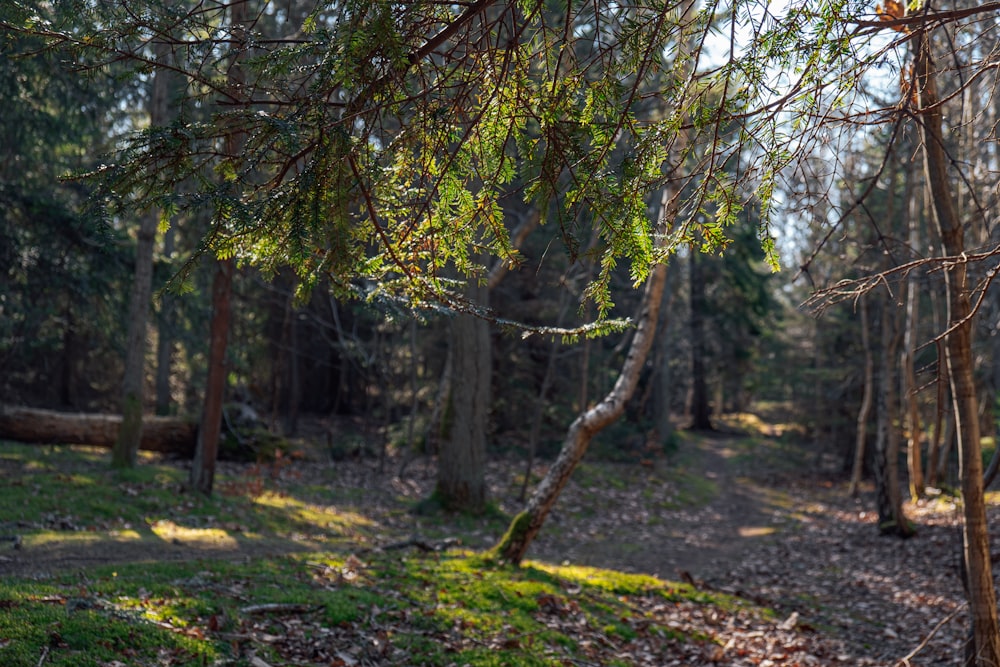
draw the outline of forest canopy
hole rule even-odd
[[[587,292],[603,314],[611,304],[609,280],[617,261],[627,261],[634,284],[642,283],[652,264],[693,241],[709,250],[726,244],[726,229],[747,206],[757,210],[761,242],[773,267],[778,263],[771,227],[776,178],[792,159],[790,115],[809,125],[841,106],[843,73],[863,67],[846,39],[857,28],[855,3],[792,8],[777,17],[749,2],[727,7],[676,1],[614,5],[476,2],[463,4],[339,2],[294,4],[248,3],[249,14],[238,26],[226,21],[226,3],[76,3],[73,12],[51,12],[47,4],[18,3],[5,10],[4,25],[70,57],[79,74],[147,77],[155,69],[179,75],[171,93],[181,110],[169,124],[122,133],[116,154],[97,170],[109,216],[156,205],[166,225],[179,211],[209,207],[214,219],[202,250],[254,263],[271,272],[293,265],[306,286],[327,275],[342,292],[401,295],[418,304],[428,299],[456,305],[455,274],[481,279],[490,265],[482,253],[510,265],[520,261],[503,221],[507,210],[529,202],[558,233],[571,256],[588,250],[599,257],[601,269]],[[676,215],[656,248],[649,211],[655,194],[670,185]],[[224,137],[239,133],[240,152],[226,152]],[[597,244],[586,243],[591,225],[597,230]]]

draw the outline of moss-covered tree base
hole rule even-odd
[[[494,559],[519,565],[530,543],[529,535],[531,523],[531,514],[527,511],[523,511],[514,517],[504,535],[495,547],[489,552],[489,556]]]

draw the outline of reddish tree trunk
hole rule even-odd
[[[218,261],[213,283],[212,297],[213,311],[210,328],[209,363],[201,425],[191,470],[190,487],[208,496],[212,492],[221,426],[226,379],[226,355],[231,316],[230,308],[232,279],[234,268],[233,259]]]
[[[234,259],[219,259],[213,281],[212,298],[213,311],[210,328],[210,343],[207,378],[201,425],[189,481],[191,488],[207,495],[211,494],[214,482],[215,463],[217,458],[226,380],[226,355],[231,318],[231,297]],[[228,72],[228,84],[233,93],[239,95],[244,82],[240,61],[245,55],[243,47],[248,11],[246,1],[239,1],[230,5],[230,16],[233,33],[239,43],[234,44],[234,61]],[[237,161],[244,145],[244,137],[241,133],[231,132],[226,137],[226,151],[229,159]],[[224,224],[220,219],[215,224]]]

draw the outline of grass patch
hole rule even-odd
[[[376,538],[384,543],[389,529],[374,524],[360,510],[338,507],[329,489],[288,480],[246,480],[247,466],[219,476],[219,487],[245,491],[207,498],[182,492],[185,470],[149,458],[135,470],[111,470],[108,452],[76,447],[30,447],[0,443],[0,516],[23,537],[23,554],[55,548],[75,554],[99,544],[114,550],[149,544],[146,557],[159,557],[178,543],[199,548],[183,552],[233,557],[234,548],[259,539],[281,547],[306,537],[313,552],[253,558],[145,562],[27,577],[0,577],[0,666],[15,667],[119,667],[248,667],[253,654],[273,665],[385,664],[498,666],[515,665],[615,664],[631,652],[657,650],[664,665],[684,654],[680,647],[717,642],[710,633],[689,622],[704,610],[724,615],[738,606],[743,616],[749,608],[735,600],[652,577],[599,569],[532,562],[521,568],[498,565],[474,552],[367,552],[362,547]],[[483,516],[420,517],[423,536],[502,530],[509,519],[493,507]],[[587,493],[625,488],[654,474],[636,466],[582,466],[581,471]],[[715,493],[714,484],[690,474],[685,497],[700,501]],[[663,475],[688,474],[668,469]]]
[[[591,463],[581,462],[573,473],[573,479],[580,487],[590,489],[599,492],[609,489],[622,490],[627,489],[630,483],[621,473],[628,473],[635,470],[635,466],[627,464],[606,464],[596,465]]]
[[[185,492],[186,471],[176,466],[149,458],[132,470],[111,469],[108,451],[76,446],[45,447],[0,443],[0,485],[6,489],[0,497],[0,516],[8,526],[16,525],[26,544],[72,540],[97,541],[144,540],[151,543],[174,540],[211,542],[219,546],[248,540],[304,538],[317,542],[363,541],[376,529],[371,520],[355,511],[344,511],[295,488],[294,484],[280,485],[269,478],[269,472],[245,465],[238,474],[218,474],[217,492],[212,498]]]
[[[676,497],[669,503],[668,509],[675,509],[685,507],[694,507],[706,505],[718,496],[719,491],[717,482],[685,467],[670,469],[667,476],[677,489]]]

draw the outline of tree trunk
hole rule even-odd
[[[702,261],[696,249],[692,246],[690,250],[689,267],[690,312],[689,317],[689,330],[691,350],[691,377],[692,383],[689,404],[689,412],[692,420],[690,428],[694,430],[711,430],[710,410],[706,380],[704,331],[705,289]]]
[[[646,283],[642,309],[630,347],[620,373],[612,389],[598,404],[582,413],[569,427],[559,455],[529,500],[525,509],[513,519],[506,533],[493,551],[499,558],[518,565],[523,559],[529,546],[539,531],[562,490],[585,453],[593,436],[620,417],[637,384],[655,335],[667,272],[666,265],[660,264],[653,267]]]
[[[659,443],[666,445],[671,441],[674,427],[671,417],[672,397],[674,379],[670,367],[670,312],[673,306],[675,291],[674,284],[677,279],[677,267],[668,264],[664,290],[663,301],[661,305],[656,368],[657,373],[654,394],[656,396],[654,422]],[[661,204],[666,206],[667,202]]]
[[[947,367],[951,387],[958,442],[960,475],[963,503],[963,541],[967,589],[973,630],[972,663],[980,667],[997,667],[1000,663],[1000,634],[990,560],[988,527],[986,520],[977,398],[975,388],[972,346],[972,316],[966,263],[961,260],[965,251],[963,228],[956,209],[947,172],[948,158],[945,152],[942,128],[942,114],[936,90],[936,74],[927,33],[920,31],[914,40],[915,70],[920,118],[918,124],[924,149],[925,169],[933,200],[935,216],[945,255],[953,259],[943,265],[948,297],[948,332],[945,342]]]
[[[208,359],[208,375],[206,383],[201,422],[189,482],[190,487],[206,495],[211,495],[214,483],[214,475],[219,443],[226,381],[226,355],[231,316],[230,308],[234,263],[232,259],[218,260],[212,290],[212,317],[210,325],[210,343]]]
[[[901,491],[899,481],[899,433],[896,427],[898,408],[898,401],[896,363],[899,335],[894,306],[887,297],[880,307],[881,329],[877,382],[877,430],[875,464],[876,493],[880,533],[906,537],[912,536],[913,531],[903,511]]]
[[[438,475],[435,495],[444,508],[473,513],[482,512],[486,506],[485,460],[486,452],[486,433],[489,415],[491,375],[490,334],[488,323],[481,318],[466,314],[458,314],[452,323],[453,374],[451,379],[450,408],[451,423],[448,435],[441,442],[438,460]],[[488,301],[488,287],[472,284],[466,292],[470,300],[479,305],[486,306]]]
[[[137,234],[134,275],[130,298],[124,373],[122,388],[122,425],[112,453],[112,466],[117,467],[134,467],[142,435],[143,424],[146,338],[150,307],[153,267],[153,251],[160,212],[152,208],[142,216]],[[154,74],[149,108],[150,124],[155,127],[166,123],[168,87],[166,70],[159,70]],[[166,61],[169,56],[169,45],[164,42],[154,46],[157,61]]]
[[[146,332],[148,322],[152,276],[152,255],[158,216],[157,211],[149,211],[141,220],[136,247],[135,271],[130,300],[122,405],[122,425],[112,453],[112,467],[134,467],[142,435],[143,421]]]
[[[924,495],[925,487],[923,472],[921,444],[922,434],[919,405],[917,395],[918,390],[914,365],[916,331],[918,304],[919,296],[916,281],[911,279],[907,287],[907,299],[903,354],[901,359],[903,368],[903,405],[906,411],[908,429],[907,452],[910,498],[915,501]]]
[[[993,424],[994,450],[989,464],[984,474],[984,490],[990,487],[1000,470],[1000,417],[997,413],[1000,408],[1000,332],[995,327],[990,336],[991,340],[992,364],[991,372],[992,376],[992,384],[991,405],[993,417]],[[994,293],[992,300],[997,302],[997,297]]]
[[[938,488],[944,468],[938,464],[943,441],[945,415],[947,411],[948,382],[943,350],[943,345],[939,342],[937,346],[938,357],[937,366],[935,413],[934,417],[935,423],[933,435],[928,447],[926,486]],[[937,306],[936,290],[930,290],[930,297],[934,330],[939,331],[944,328],[940,325],[939,310]]]
[[[39,444],[78,444],[111,449],[118,440],[122,419],[121,415],[72,413],[21,407],[1,406],[0,411],[0,438]],[[196,423],[177,417],[147,417],[144,422],[139,449],[190,457],[194,450],[197,428]]]
[[[874,372],[874,362],[870,344],[870,333],[869,314],[867,304],[868,295],[861,295],[860,304],[861,335],[865,361],[863,383],[863,392],[857,420],[855,452],[849,489],[849,494],[853,497],[857,496],[863,470],[867,435],[867,426],[872,403]]]
[[[921,449],[922,433],[915,368],[915,360],[919,315],[919,274],[912,271],[907,275],[906,292],[906,306],[904,330],[904,347],[902,360],[903,382],[903,404],[906,411],[908,428],[907,457],[910,497],[914,502],[924,495],[925,489]],[[908,245],[911,256],[917,256],[920,243],[919,226],[920,219],[916,171],[909,162],[906,171],[905,200],[908,237]]]
[[[155,409],[157,415],[167,415],[171,412],[172,397],[170,387],[174,340],[173,333],[174,319],[174,295],[165,292],[160,298],[160,316],[158,324],[155,387],[156,392]],[[169,260],[173,254],[174,246],[175,229],[171,226],[164,235],[163,255]]]
[[[214,475],[218,449],[226,381],[226,356],[231,318],[231,298],[233,274],[235,266],[232,258],[217,260],[212,291],[212,316],[210,326],[210,343],[208,361],[208,371],[202,415],[195,455],[192,462],[189,484],[191,488],[205,495],[211,495],[214,483]],[[228,84],[233,93],[239,95],[243,85],[244,78],[240,63],[244,53],[245,34],[248,11],[246,2],[236,2],[230,5],[230,17],[233,34],[237,42],[233,45],[234,59],[228,73]],[[231,132],[226,137],[226,152],[230,159],[236,159],[242,151],[245,139],[241,133]]]
[[[525,509],[513,519],[506,533],[492,551],[499,558],[513,564],[520,564],[533,540],[541,529],[548,515],[595,435],[620,417],[635,390],[655,338],[668,273],[667,264],[652,265],[647,279],[637,326],[621,369],[613,387],[607,395],[593,407],[588,409],[585,403],[581,413],[569,427],[558,457],[533,493]],[[654,227],[655,244],[659,249],[665,241],[668,230],[676,216],[678,191],[668,186],[663,193],[658,219]],[[691,34],[688,41],[682,40],[682,51],[693,52],[695,36]],[[689,66],[690,60],[680,60],[677,72],[680,79]],[[682,24],[694,10],[695,3],[685,5]],[[683,133],[679,136],[676,148],[682,155],[686,137]]]

